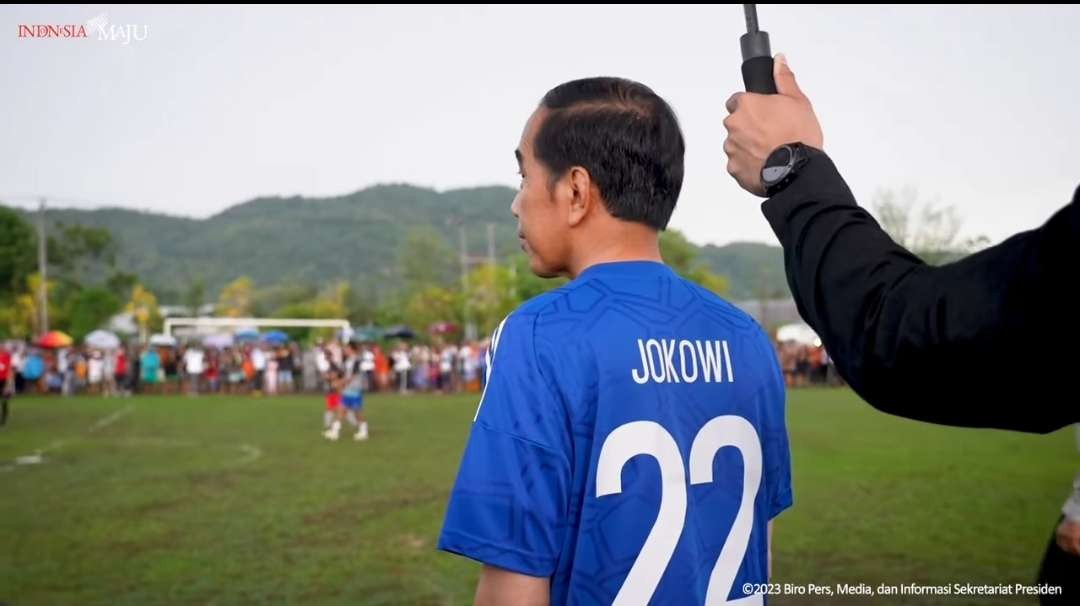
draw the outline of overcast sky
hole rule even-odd
[[[0,196],[54,195],[81,209],[108,204],[203,218],[259,195],[331,196],[390,181],[444,189],[491,184],[517,185],[513,151],[526,119],[546,90],[572,78],[615,74],[644,82],[670,101],[679,116],[688,143],[685,185],[671,224],[697,242],[775,241],[754,199],[728,177],[722,152],[724,100],[742,87],[738,38],[745,28],[741,6],[381,7],[88,7],[0,6]],[[994,242],[1040,224],[1069,199],[1080,180],[1080,80],[1077,75],[1077,6],[759,6],[761,25],[771,35],[774,52],[784,52],[822,120],[826,146],[862,203],[869,205],[879,188],[917,187],[923,199],[954,205],[964,220],[964,235],[987,234]],[[146,40],[63,39],[18,38],[19,25],[84,23],[102,14]]]

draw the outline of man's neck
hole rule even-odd
[[[617,229],[606,230],[602,233],[589,235],[589,241],[579,248],[584,249],[569,263],[568,272],[572,280],[593,265],[624,261],[646,261],[663,262],[660,252],[658,235],[657,231],[643,224],[620,225]]]

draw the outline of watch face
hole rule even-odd
[[[780,166],[767,166],[762,171],[762,179],[764,183],[769,184],[775,183],[784,178],[785,175],[789,172],[790,168],[787,164]]]
[[[792,151],[789,146],[785,145],[773,151],[766,160],[765,165],[762,170],[762,180],[764,184],[769,185],[777,183],[781,180],[790,172],[793,156]]]
[[[787,166],[791,164],[792,158],[792,151],[790,147],[784,144],[772,152],[766,161],[766,165],[771,166]]]

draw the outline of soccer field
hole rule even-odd
[[[36,604],[469,604],[478,570],[476,564],[433,550],[446,502],[476,405],[476,397],[374,396],[367,397],[371,440],[328,442],[320,436],[323,405],[321,397],[145,397],[126,399],[18,399],[11,419],[0,435],[0,602],[16,606]],[[846,390],[802,390],[789,393],[789,415],[796,505],[777,520],[774,539],[774,582],[795,584],[1033,584],[1037,566],[1078,462],[1071,429],[1047,436],[943,428],[902,420],[873,411]],[[956,604],[1035,603],[1035,598],[788,596],[770,601],[774,604]]]

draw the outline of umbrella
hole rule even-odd
[[[275,330],[262,334],[262,340],[272,344],[282,344],[289,341],[289,336],[285,333],[279,330]]]
[[[204,346],[211,348],[223,349],[230,347],[234,344],[234,339],[232,335],[225,333],[217,333],[206,336],[203,340]]]
[[[361,327],[353,330],[350,340],[354,342],[373,342],[377,340],[381,337],[381,333],[376,327]]]
[[[757,15],[756,4],[744,4],[744,10],[747,33],[740,37],[740,44],[743,58],[742,71],[745,87],[748,92],[763,94],[776,94],[777,90],[773,75],[773,61],[768,33],[760,30]]]
[[[413,339],[416,336],[413,330],[407,326],[403,325],[399,325],[389,328],[383,335],[384,337],[391,338]]]
[[[87,335],[83,342],[88,346],[95,349],[114,349],[120,347],[120,340],[118,336],[111,332],[103,330],[95,330]]]
[[[259,334],[257,330],[253,328],[244,328],[236,331],[234,334],[236,341],[241,342],[246,342],[257,341],[259,338]]]
[[[441,322],[431,326],[430,331],[433,334],[447,334],[459,331],[459,327],[455,324],[447,322]]]
[[[171,347],[175,347],[177,343],[176,339],[172,335],[158,334],[150,336],[149,345]]]
[[[25,379],[33,381],[38,379],[44,374],[45,366],[44,361],[41,355],[33,353],[26,360],[23,367],[22,374]]]
[[[817,335],[809,325],[796,323],[786,325],[779,328],[777,332],[777,341],[784,342],[792,341],[800,344],[816,346],[820,345],[820,341]]]
[[[66,334],[60,331],[51,331],[40,338],[37,343],[38,346],[48,348],[57,348],[66,347],[72,345],[73,339]]]

